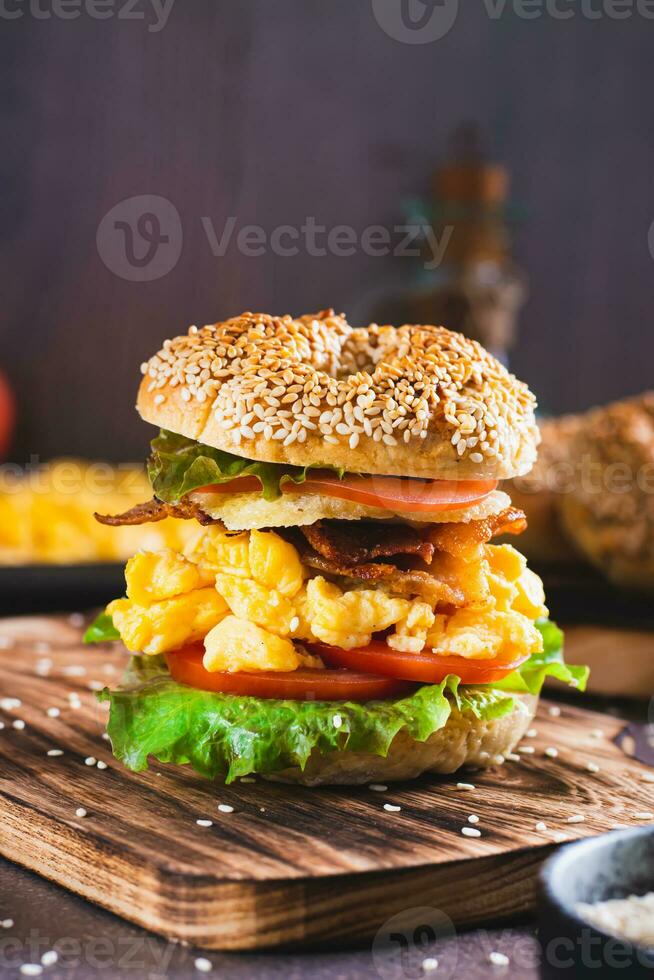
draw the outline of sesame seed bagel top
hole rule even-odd
[[[188,334],[169,341],[145,364],[136,407],[145,421],[239,456],[276,463],[344,466],[348,471],[441,479],[503,479],[527,473],[534,463],[539,437],[534,415],[535,399],[530,391],[475,341],[441,327],[416,325],[352,328],[342,316],[330,310],[297,318],[248,313],[214,325],[190,328]]]

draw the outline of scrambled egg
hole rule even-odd
[[[130,464],[114,466],[104,463],[88,463],[72,459],[64,459],[24,472],[19,478],[8,468],[0,478],[0,564],[55,563],[81,563],[125,560],[139,548],[155,550],[167,547],[180,551],[194,532],[192,522],[168,518],[155,524],[118,527],[103,526],[94,519],[93,513],[120,513],[149,498],[152,491],[143,468]]]
[[[509,654],[517,656],[541,650],[542,641],[533,621],[547,613],[541,580],[527,568],[525,558],[510,545],[481,545],[468,560],[437,552],[432,567],[434,573],[464,593],[466,606],[447,613],[437,612],[426,601],[395,596],[382,584],[375,588],[360,586],[346,590],[303,567],[296,549],[273,531],[227,532],[213,528],[203,529],[181,554],[170,550],[137,553],[126,567],[127,598],[110,603],[108,610],[128,649],[150,654],[165,652],[205,639],[205,666],[209,671],[264,670],[289,671],[318,662],[292,641],[318,641],[348,649],[367,645],[375,634],[387,631],[386,643],[394,650],[417,653],[428,646],[443,654],[482,660]]]

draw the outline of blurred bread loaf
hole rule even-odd
[[[585,413],[541,421],[542,440],[537,464],[529,475],[512,481],[506,486],[515,504],[527,513],[529,527],[521,543],[521,549],[531,561],[544,563],[586,560],[617,585],[642,591],[654,591],[654,392],[646,392],[636,397],[593,409]]]

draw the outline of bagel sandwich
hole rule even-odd
[[[583,689],[588,671],[564,664],[561,632],[548,619],[542,584],[513,545],[491,543],[496,536],[522,533],[527,522],[497,482],[526,474],[536,459],[538,440],[534,395],[477,343],[440,326],[354,327],[330,310],[297,318],[248,313],[171,339],[143,367],[136,409],[157,429],[148,466],[154,497],[121,515],[95,515],[105,525],[140,524],[172,516],[193,522],[197,530],[183,551],[138,552],[126,563],[126,596],[112,601],[86,634],[87,642],[120,640],[133,655],[121,688],[98,695],[110,703],[108,730],[115,756],[136,772],[147,768],[149,758],[189,765],[206,777],[228,781],[251,774],[310,786],[413,778],[425,772],[450,773],[465,765],[488,766],[501,763],[529,728],[543,682],[548,675]]]

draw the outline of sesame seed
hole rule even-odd
[[[51,718],[58,718],[60,715],[60,709],[56,707],[49,707],[46,712],[47,716]]]
[[[472,824],[477,824],[479,821],[479,816],[475,814],[470,814],[468,818],[468,822]]]
[[[14,920],[10,918],[4,918],[0,923],[0,927],[6,929],[11,929],[14,925]]]
[[[534,754],[536,749],[532,746],[519,746],[517,751],[521,754]]]
[[[100,759],[97,763],[97,769],[102,770],[106,770],[107,768],[107,763],[101,760]]]
[[[585,822],[585,817],[581,814],[576,814],[567,818],[567,824],[577,824]]]
[[[638,820],[649,821],[654,820],[654,813],[650,812],[639,812],[633,814],[634,818]]]
[[[477,838],[481,837],[481,831],[474,827],[465,826],[461,828],[461,834],[465,836],[473,838]]]
[[[540,821],[535,825],[535,829],[540,832],[546,831],[548,829],[546,823],[542,821]]]
[[[591,762],[588,763],[586,768],[589,773],[595,774],[600,772],[600,766],[595,763]]]
[[[218,805],[218,809],[221,813],[229,814],[234,812],[234,808],[230,805],[222,803]]]
[[[388,786],[384,784],[379,784],[373,783],[375,784],[369,784],[368,789],[374,792],[388,792]]]
[[[649,783],[654,783],[654,773],[645,772],[641,774],[640,778],[642,782]]]
[[[87,816],[87,812],[85,808],[81,807],[80,807],[76,809],[75,813],[76,817],[81,818],[83,818]]]
[[[475,785],[470,783],[461,782],[457,782],[456,789],[462,791],[470,791],[475,789]]]
[[[529,738],[533,738],[537,737],[538,733],[537,730],[532,728],[533,729],[529,729],[525,734],[525,737]]]
[[[0,721],[0,730],[2,730],[6,727],[5,726],[4,722]]]
[[[206,819],[196,819],[196,823],[199,827],[206,828],[213,826],[213,821]]]
[[[20,719],[15,719],[12,723],[12,727],[17,730],[24,730],[26,726],[25,722]]]
[[[520,757],[521,756],[515,753],[507,753],[506,755],[506,759],[510,761],[517,762],[521,761]]]
[[[26,963],[20,966],[20,971],[21,975],[29,977],[36,977],[41,975],[43,971],[43,967],[39,964]]]
[[[551,705],[548,709],[549,715],[553,717],[559,717],[561,714],[561,708],[556,705]]]
[[[332,720],[333,726],[337,729],[338,729],[342,726],[343,722],[341,715],[337,714],[335,715],[334,715]]]
[[[289,625],[289,629],[291,633],[295,632],[299,628],[300,624],[300,620],[298,616],[294,616],[290,621]]]
[[[63,755],[64,754],[63,750],[59,749],[52,749],[47,751],[47,756],[52,757],[58,757]]]
[[[502,953],[496,951],[492,951],[489,955],[489,962],[492,966],[503,967],[508,966],[510,962],[509,957]]]
[[[438,959],[433,957],[428,957],[423,960],[421,965],[423,972],[427,973],[435,971],[438,967]]]
[[[44,953],[41,957],[41,964],[46,967],[52,966],[57,963],[58,959],[58,954],[55,950],[51,950]]]
[[[401,806],[388,803],[383,804],[383,809],[389,812],[401,812]]]
[[[562,843],[568,840],[568,835],[559,831],[555,831],[552,836],[555,843]]]
[[[590,732],[591,737],[598,739],[602,739],[603,738],[605,733],[602,729],[595,729]]]
[[[550,758],[558,758],[558,750],[554,747],[547,747],[544,754]]]
[[[11,711],[17,708],[21,707],[22,703],[20,699],[14,698],[4,698],[0,700],[0,709],[7,711]]]
[[[95,766],[97,763],[96,757],[90,756],[85,758],[84,763],[87,766],[92,767],[90,766]]]
[[[206,973],[210,972],[213,968],[212,962],[206,958],[202,957],[199,957],[194,960],[194,967],[196,971]]]

